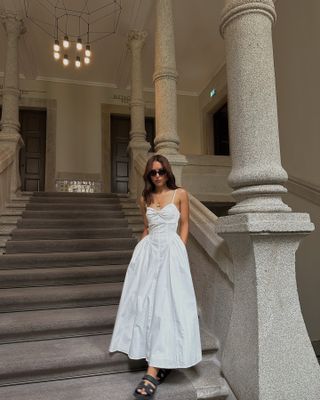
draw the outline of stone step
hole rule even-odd
[[[122,250],[120,251],[110,251],[88,252],[55,253],[40,254],[42,253],[34,254],[6,254],[0,257],[0,269],[10,269],[17,268],[21,269],[30,268],[51,267],[83,266],[92,265],[126,264],[130,261],[132,254],[132,250]]]
[[[122,210],[124,214],[126,217],[129,216],[139,216],[142,222],[143,219],[142,218],[141,211],[139,209],[135,208],[131,208],[129,209],[127,208]]]
[[[17,225],[18,221],[21,220],[21,216],[0,216],[0,225]]]
[[[125,354],[119,353],[113,353],[111,356],[108,351],[111,335],[103,335],[89,336],[15,343],[3,344],[0,347],[0,385],[16,384],[20,383],[76,377],[83,375],[88,375],[106,373],[113,373],[134,370],[146,369],[146,362],[143,360],[130,360]]]
[[[127,238],[118,238],[96,239],[76,239],[54,240],[21,240],[17,241],[13,240],[8,240],[6,244],[6,254],[29,253],[41,253],[64,252],[100,251],[115,250],[126,250],[133,249],[137,242],[135,238],[129,237]]]
[[[67,337],[72,337],[105,333],[111,333],[114,325],[118,305],[107,305],[109,306],[82,307],[74,308],[52,309],[39,310],[20,312],[1,313],[0,318],[0,343],[8,343],[24,341],[39,340]]]
[[[121,294],[122,286],[122,282],[114,282],[110,283],[81,284],[77,285],[52,286],[0,289],[0,312],[4,312],[28,310],[77,307],[118,304]]]
[[[142,371],[133,371],[114,374],[108,374],[37,383],[22,384],[15,386],[0,387],[0,398],[8,400],[126,400],[133,399],[133,393],[142,376]],[[191,368],[187,369],[176,369],[167,377],[164,383],[158,386],[155,399],[160,400],[193,400],[197,399],[202,400],[225,400],[228,395],[228,390],[225,380],[220,376],[219,369],[211,362],[204,361]]]
[[[122,202],[121,200],[120,204],[123,209],[136,209],[140,210],[140,209],[136,203],[134,202]]]
[[[13,240],[20,240],[43,239],[84,239],[105,238],[132,237],[132,229],[124,227],[118,228],[114,228],[99,228],[91,229],[87,228],[79,229],[61,229],[57,228],[49,229],[19,229],[11,230],[7,229],[7,233],[11,233]],[[1,233],[1,227],[0,229],[0,235]]]
[[[46,204],[48,203],[53,204],[51,203],[66,204],[71,204],[69,203],[75,204],[79,203],[83,204],[83,203],[96,205],[97,204],[119,204],[119,199],[115,197],[116,198],[108,198],[100,197],[102,198],[78,197],[31,197],[29,203],[33,203],[39,204],[42,203]]]
[[[28,201],[22,200],[14,200],[10,199],[9,203],[6,205],[10,208],[25,208],[26,206],[29,202],[29,199]]]
[[[11,234],[16,228],[12,225],[8,225],[2,224],[0,226],[0,235],[3,236],[7,236]]]
[[[23,218],[29,218],[34,219],[38,218],[45,219],[62,219],[93,218],[120,218],[124,215],[121,210],[117,211],[108,210],[104,211],[71,210],[63,211],[64,210],[42,211],[34,211],[36,210],[30,211],[27,210],[22,213]]]
[[[23,213],[25,209],[19,208],[15,208],[7,207],[2,211],[1,216],[5,217],[6,216],[21,216]]]
[[[74,199],[77,198],[91,198],[95,199],[104,198],[114,198],[118,199],[118,195],[114,193],[100,193],[68,192],[32,192],[33,198],[48,198],[46,197],[55,198],[60,197],[64,198],[65,197]]]
[[[72,267],[50,268],[16,269],[0,270],[0,288],[26,287],[31,286],[44,286],[48,285],[53,286],[60,285],[103,282],[119,282],[123,281],[127,269],[127,265],[100,265],[96,266],[84,266]]]
[[[128,222],[129,226],[131,224],[139,224],[143,223],[143,220],[141,214],[140,214],[136,216],[127,216],[126,218]]]
[[[16,223],[19,228],[64,228],[68,229],[77,228],[97,228],[124,227],[128,226],[128,221],[123,218],[115,218],[108,218],[90,219],[86,218],[76,219],[57,219],[23,218]],[[139,222],[141,223],[141,219]],[[1,223],[1,217],[0,220]]]
[[[108,204],[100,203],[96,204],[88,203],[74,203],[76,204],[68,203],[37,203],[33,202],[35,203],[30,203],[26,205],[26,210],[33,211],[31,210],[42,211],[40,210],[48,211],[52,211],[56,210],[59,211],[78,210],[76,211],[86,210],[93,211],[91,210],[106,211],[122,211],[121,203],[106,203]]]

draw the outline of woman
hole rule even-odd
[[[145,187],[139,203],[144,220],[144,230],[140,241],[135,248],[126,275],[109,351],[118,351],[126,353],[131,360],[145,358],[148,363],[148,371],[135,390],[134,395],[137,399],[152,399],[157,387],[172,369],[189,367],[198,363],[202,358],[196,302],[186,248],[188,233],[189,209],[188,193],[175,185],[175,179],[168,161],[164,156],[155,155],[148,160],[144,175]],[[179,236],[176,231],[180,220]]]

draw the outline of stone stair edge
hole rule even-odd
[[[120,372],[117,374],[103,374],[95,376],[69,379],[70,380],[58,380],[41,383],[33,383],[16,386],[9,386],[0,388],[0,394],[7,400],[34,400],[37,396],[37,400],[57,400],[86,400],[90,399],[99,400],[126,400],[132,398],[132,394],[142,376],[141,371],[131,371],[129,372]],[[164,383],[158,387],[156,396],[157,400],[196,400],[199,389],[196,382],[187,375],[185,370],[175,370],[169,375]],[[198,398],[199,400],[206,399],[219,400],[226,399],[226,395],[215,391],[218,394],[210,396],[210,392],[206,397]],[[221,385],[218,379],[217,386]],[[215,390],[213,380],[212,385]],[[119,387],[122,389],[119,393]]]
[[[119,352],[109,353],[108,350],[111,334],[102,334],[67,338],[53,339],[28,342],[9,343],[5,344],[0,347],[0,356],[2,360],[8,360],[6,364],[5,369],[0,367],[0,385],[28,382],[39,382],[43,380],[49,381],[53,379],[69,378],[87,375],[92,373],[97,374],[105,372],[121,372],[125,370],[147,368],[144,359],[134,360],[129,359],[125,354]],[[208,378],[208,362],[207,361],[204,370],[207,374],[206,376],[195,371],[192,374],[191,368],[187,369],[188,373],[188,378],[195,381],[196,385],[194,386],[197,391],[201,390],[208,394],[208,390],[214,390],[216,394],[222,395],[226,393],[217,393],[223,385],[223,378],[221,378],[218,367],[210,361],[211,370]],[[28,359],[28,355],[35,351],[40,355],[37,360],[35,365],[32,361]],[[18,347],[18,357],[12,353],[12,346]],[[27,361],[23,368],[19,363],[20,357]],[[35,375],[42,365],[42,375]],[[212,377],[215,376],[215,385],[212,384]],[[201,362],[198,366],[193,367],[199,369]],[[81,355],[77,350],[81,348]]]
[[[111,265],[84,266],[64,267],[48,267],[36,268],[14,269],[0,269],[0,289],[53,286],[60,286],[82,284],[88,284],[102,282],[116,282],[123,281],[127,268],[126,264]]]

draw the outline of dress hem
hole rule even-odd
[[[116,350],[109,350],[110,353],[116,352],[120,352],[126,354],[130,359],[135,360],[145,359],[149,365],[153,366],[157,368],[174,369],[185,368],[189,368],[197,364],[202,360],[202,355],[200,358],[193,362],[185,364],[176,364],[164,363],[161,360],[157,361],[153,359],[150,359],[146,356],[137,356],[129,354],[127,351],[119,349],[114,349]]]

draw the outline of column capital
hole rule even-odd
[[[133,48],[142,48],[145,42],[145,40],[148,35],[146,31],[142,31],[132,30],[130,31],[129,31],[127,39],[127,45],[130,50],[133,50]]]
[[[276,13],[273,1],[271,0],[225,0],[225,5],[222,11],[220,25],[220,32],[223,38],[226,27],[230,22],[236,18],[245,14],[252,13],[258,13],[266,15],[270,19],[273,24],[276,19]]]
[[[26,32],[26,28],[23,19],[17,14],[12,12],[6,11],[2,12],[1,11],[0,18],[2,23],[7,34],[12,34],[18,37]]]

